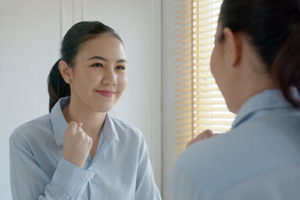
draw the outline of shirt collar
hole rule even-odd
[[[279,89],[269,89],[255,95],[248,100],[241,108],[238,113],[236,118],[233,123],[232,128],[236,127],[244,121],[248,119],[257,111],[261,110],[265,110],[277,108],[285,108],[292,107],[292,106],[284,97]]]
[[[55,104],[50,113],[51,117],[51,121],[53,129],[54,137],[57,144],[59,146],[63,144],[63,137],[68,125],[63,115],[62,110],[68,105],[70,101],[70,97],[64,97],[59,99],[57,103]],[[118,142],[119,141],[119,137],[112,118],[107,114],[106,115],[104,125],[101,131],[101,138],[106,141],[111,141],[115,138]]]

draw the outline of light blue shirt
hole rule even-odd
[[[241,108],[229,132],[216,137],[204,140],[191,146],[181,155],[176,164],[173,173],[171,184],[171,193],[174,200],[274,200],[300,200],[300,112],[289,104],[284,98],[279,90],[267,90],[250,98]]]
[[[147,148],[142,133],[135,127],[106,115],[105,121],[101,134],[97,152],[93,160],[89,155],[83,168],[78,167],[63,158],[62,149],[64,132],[67,128],[67,123],[62,113],[62,109],[69,103],[69,98],[63,98],[52,108],[51,113],[29,122],[17,128],[10,137],[10,160],[11,188],[13,200],[125,200],[161,200],[160,194],[155,182],[149,157]]]

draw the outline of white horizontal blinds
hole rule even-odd
[[[192,35],[192,0],[174,0],[174,13],[176,17],[175,20],[175,55],[174,65],[175,69],[175,128],[174,126],[175,134],[175,153],[178,154],[182,151],[187,143],[191,138],[193,120],[192,91]]]
[[[216,30],[219,12],[222,1],[220,0],[193,0],[193,16],[192,20],[193,28],[192,26],[193,36],[193,68],[193,115],[194,113],[193,122],[193,134],[195,135],[207,129],[211,129],[215,132],[225,132],[230,129],[233,120],[235,116],[227,110],[226,104],[210,72],[210,58],[214,45],[214,37]]]
[[[178,154],[182,152],[189,141],[197,134],[207,129],[211,129],[215,132],[225,132],[229,129],[235,116],[228,111],[224,100],[210,72],[210,58],[214,42],[214,37],[217,24],[218,16],[222,0],[175,0],[175,10],[176,15],[175,30],[176,37],[175,62],[175,74],[176,72],[175,86],[175,153]]]

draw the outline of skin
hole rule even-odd
[[[194,144],[202,140],[210,138],[218,135],[219,134],[215,134],[210,130],[207,130],[203,131],[203,132],[199,134],[189,142],[186,146],[186,148],[187,148],[193,144]]]
[[[251,43],[248,36],[242,32],[233,32],[226,26],[223,30],[221,24],[219,21],[215,38],[215,43],[210,62],[211,71],[221,92],[225,99],[228,109],[236,115],[244,103],[253,96],[267,89],[272,89],[277,87],[272,81],[270,74],[265,71],[266,67],[265,63],[262,60]],[[210,130],[206,130],[193,139],[188,145],[193,144],[201,140],[216,136]],[[225,40],[220,40],[223,33]]]
[[[59,68],[61,74],[66,83],[70,84],[71,94],[70,104],[63,109],[64,116],[69,125],[67,130],[64,135],[63,154],[66,159],[82,168],[89,154],[93,159],[96,154],[101,131],[107,113],[117,102],[125,89],[127,84],[126,69],[126,57],[123,44],[116,38],[109,34],[101,34],[85,42],[81,45],[77,54],[74,60],[75,66],[71,67],[64,61],[60,61]],[[100,92],[108,91],[112,92],[107,96]]]

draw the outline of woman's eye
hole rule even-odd
[[[125,67],[123,66],[117,66],[116,69],[121,70],[125,70]]]
[[[100,63],[96,63],[91,66],[98,67],[102,67],[104,66]]]

